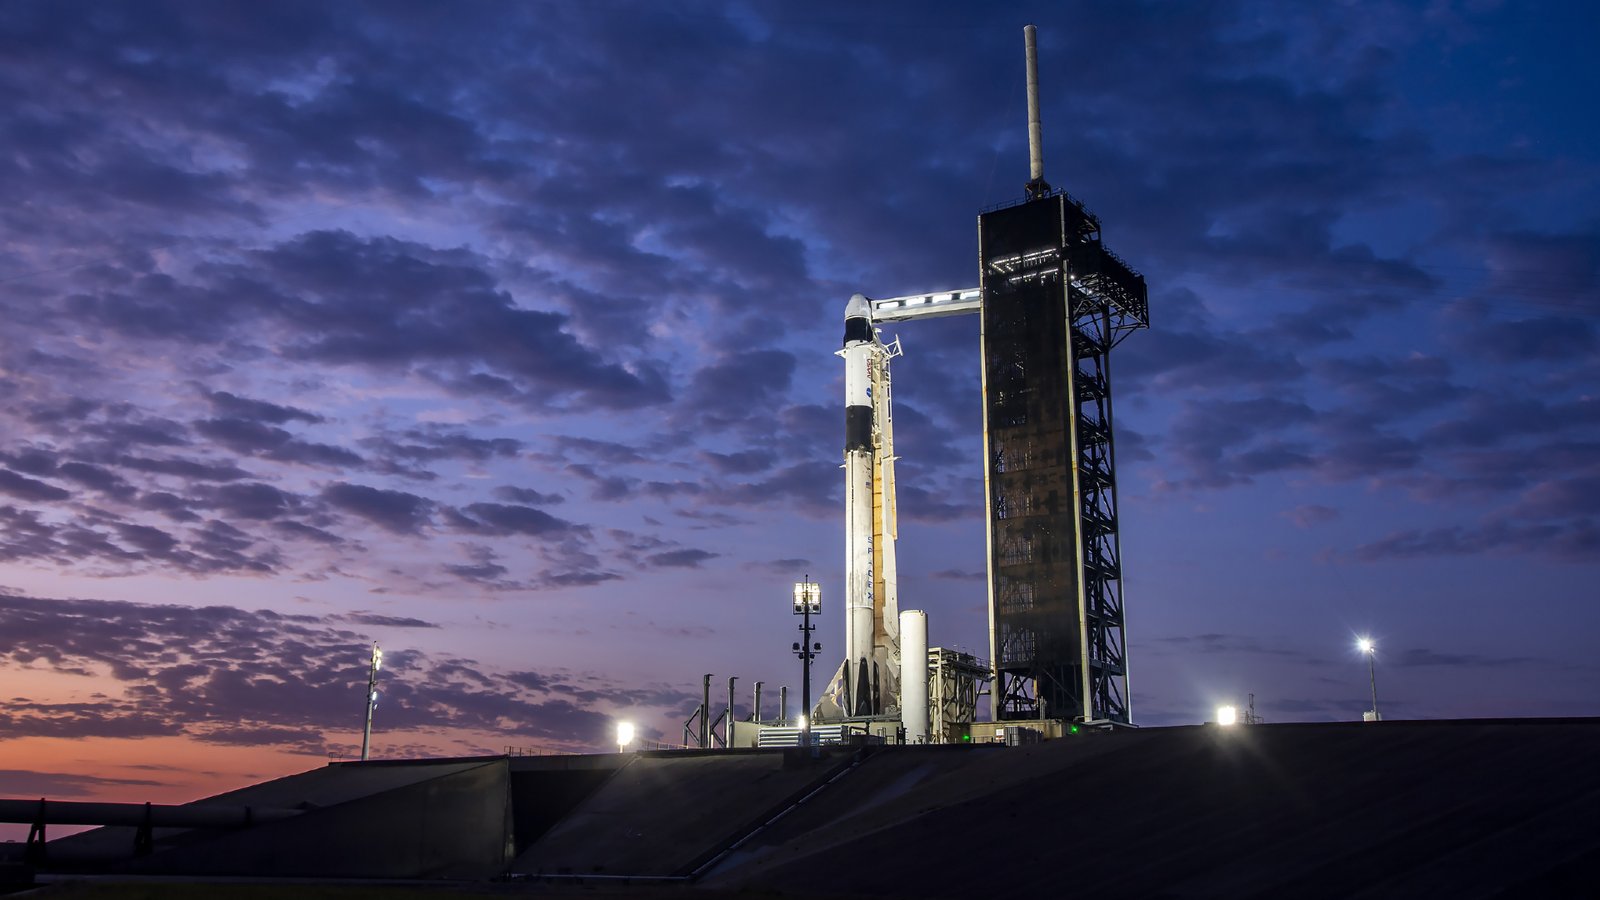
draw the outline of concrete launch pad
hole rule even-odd
[[[938,897],[1061,895],[1060,859],[1079,858],[1070,892],[1105,897],[1567,896],[1599,875],[1600,719],[1568,719],[1201,726],[1086,733],[1023,746],[991,744],[831,748],[814,759],[802,750],[699,751],[552,757],[341,763],[201,801],[300,810],[299,815],[245,827],[158,829],[147,853],[135,855],[135,828],[109,827],[49,842],[41,871],[142,875],[467,880],[473,892],[582,889],[657,894]]]
[[[546,833],[512,863],[509,871],[520,874],[687,876],[742,837],[755,821],[781,812],[850,763],[850,754],[812,760],[797,752],[782,753],[749,751],[676,757],[641,757],[620,769],[585,802]]]

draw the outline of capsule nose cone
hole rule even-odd
[[[874,338],[871,320],[871,310],[870,301],[864,295],[857,293],[852,296],[846,307],[843,345],[847,347],[856,343],[871,342]]]

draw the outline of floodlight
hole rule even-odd
[[[820,584],[807,581],[794,583],[794,614],[802,614],[808,612],[813,615],[820,614]]]
[[[619,748],[619,753],[625,751],[627,747],[634,739],[635,728],[632,722],[622,721],[617,723],[616,728],[616,737]]]
[[[1219,706],[1216,710],[1216,723],[1221,726],[1231,726],[1237,724],[1237,711],[1235,707],[1230,705]]]
[[[807,719],[805,715],[801,715],[796,717],[797,727],[803,730],[807,727]]]
[[[1357,641],[1357,646],[1359,651],[1364,654],[1372,654],[1375,649],[1375,644],[1369,637],[1360,637]]]

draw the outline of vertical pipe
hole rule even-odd
[[[780,708],[778,720],[780,725],[787,727],[789,723],[787,708],[787,686],[780,686]]]
[[[761,723],[761,706],[763,681],[756,681],[754,685],[754,694],[751,721],[757,723]]]
[[[1030,184],[1042,183],[1043,175],[1042,146],[1042,132],[1039,103],[1037,64],[1036,29],[1034,25],[1030,24],[1024,27],[1026,58],[1029,148],[1030,152]]]
[[[901,718],[907,744],[927,743],[929,729],[927,627],[926,613],[918,610],[902,610],[899,614],[901,649],[900,666]]]
[[[713,675],[708,673],[703,676],[703,695],[701,707],[701,724],[700,745],[702,749],[709,749],[711,745],[711,731],[709,711],[710,683]]]
[[[724,739],[723,743],[725,748],[733,747],[735,708],[735,687],[736,677],[730,676],[728,680],[728,702],[725,723]]]

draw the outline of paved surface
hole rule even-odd
[[[332,807],[481,767],[491,763],[479,760],[410,761],[391,763],[335,764],[254,785],[197,801],[206,804],[252,806],[314,810]],[[127,853],[132,846],[136,829],[132,827],[104,827],[51,841],[49,846],[52,857],[64,861],[79,859],[101,859]],[[154,829],[154,836],[158,845],[182,842],[186,834],[203,835],[207,831],[194,829]]]
[[[453,760],[327,768],[222,795],[216,801],[312,808],[306,816],[236,832],[180,835],[155,857],[225,859],[241,874],[283,875],[311,850],[325,850],[353,874],[478,872],[472,885],[440,886],[443,892],[626,897],[1029,897],[1600,897],[1600,719],[1312,724],[1167,728],[1083,735],[1031,746],[888,747],[811,759],[774,751],[579,757],[547,762]],[[94,839],[127,849],[132,829],[106,829],[52,843],[53,848]],[[545,882],[508,884],[487,881],[513,858],[512,871],[564,875]],[[710,862],[699,882],[621,882],[605,876],[680,876]],[[102,882],[83,896],[140,897],[166,893],[122,893]],[[349,842],[376,827],[397,827],[417,819],[394,836]],[[403,897],[413,887],[393,884],[362,887]],[[512,840],[512,820],[526,824],[526,836]]]
[[[917,749],[888,750],[835,785],[838,795],[801,808],[728,859],[705,884],[818,896],[852,894],[902,897],[1008,896],[1181,897],[1402,897],[1595,896],[1600,854],[1600,720],[1526,720],[1168,728],[1071,738],[1029,747],[1003,748],[938,762]]]
[[[801,761],[796,753],[766,752],[678,757],[639,757],[622,769],[517,859],[510,870],[519,873],[634,875],[679,875],[687,873],[850,761],[848,754]]]

